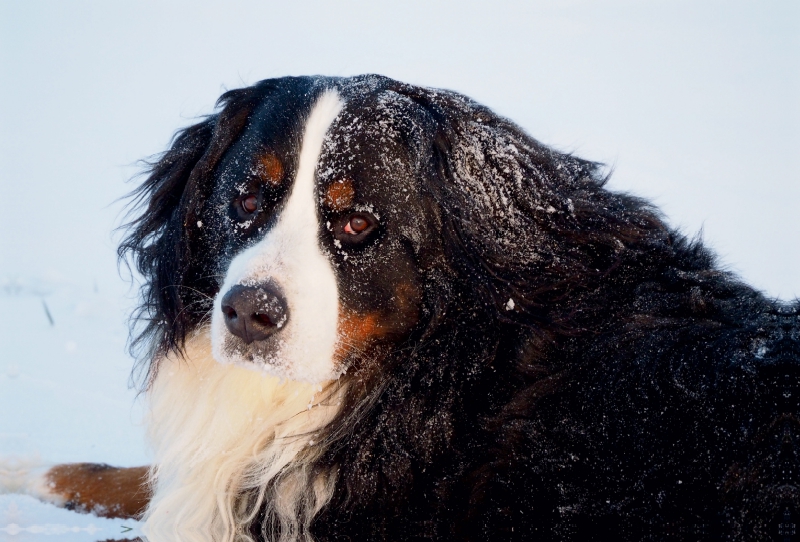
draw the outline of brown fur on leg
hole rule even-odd
[[[58,465],[50,469],[45,476],[50,492],[66,500],[65,507],[79,512],[92,513],[102,517],[115,518],[139,518],[152,495],[148,482],[148,467],[117,468],[104,464],[78,463]]]

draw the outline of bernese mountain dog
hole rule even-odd
[[[673,230],[645,200],[608,190],[599,165],[546,147],[510,122],[462,95],[369,75],[350,78],[294,77],[267,80],[221,95],[218,112],[177,133],[170,149],[152,164],[136,195],[140,211],[119,251],[146,277],[138,319],[154,466],[128,469],[86,464],[56,466],[26,484],[31,493],[72,508],[120,517],[141,515],[149,541],[498,541],[797,540],[800,517],[800,306],[771,300],[720,268],[707,248]]]

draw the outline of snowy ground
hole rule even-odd
[[[724,262],[764,292],[787,299],[800,294],[800,213],[800,179],[793,159],[800,148],[800,6],[796,0],[652,0],[591,0],[498,2],[413,0],[380,4],[361,0],[278,2],[31,0],[0,0],[0,463],[94,461],[130,467],[148,462],[142,420],[144,408],[127,384],[132,362],[125,349],[126,321],[135,294],[117,274],[112,229],[120,223],[121,204],[114,202],[130,190],[135,161],[164,149],[173,131],[210,110],[221,91],[278,75],[316,73],[339,75],[376,72],[410,82],[462,91],[516,121],[541,141],[614,166],[613,187],[653,198],[674,223],[692,233],[704,226],[706,240],[721,253]],[[0,541],[116,539],[132,536],[135,522],[107,521],[54,508],[21,496],[0,496]]]
[[[4,313],[2,353],[0,368],[0,410],[3,414],[0,426],[0,479],[3,468],[16,470],[39,463],[91,461],[130,466],[147,463],[141,421],[143,409],[134,392],[125,386],[132,361],[125,355],[126,327],[125,290],[104,291],[90,279],[80,284],[54,274],[38,279],[0,278],[0,309]],[[0,495],[0,540],[26,541],[44,539],[87,541],[128,537],[137,528],[137,522],[108,520],[58,509],[25,496]]]
[[[0,541],[29,542],[44,540],[52,540],[60,542],[94,542],[100,540],[118,540],[133,539],[140,534],[138,522],[104,519],[89,515],[81,515],[50,506],[43,505],[30,497],[13,495],[0,496]]]

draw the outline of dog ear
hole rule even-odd
[[[222,111],[176,133],[170,148],[148,167],[146,180],[131,194],[133,210],[139,215],[123,227],[129,231],[118,249],[120,260],[131,261],[144,278],[139,309],[133,316],[131,350],[145,365],[172,350],[180,350],[189,331],[193,329],[208,309],[213,292],[204,292],[197,280],[199,260],[203,252],[203,241],[194,225],[211,188],[211,178],[218,163],[229,146],[235,141],[261,97],[256,86],[227,92],[217,101]],[[152,363],[148,368],[145,383],[154,376]]]
[[[434,199],[443,210],[445,242],[451,265],[471,283],[481,289],[484,302],[493,307],[498,318],[536,326],[557,324],[562,317],[552,313],[560,300],[591,288],[631,250],[637,251],[656,239],[663,241],[668,232],[658,215],[643,201],[631,196],[606,191],[600,165],[552,149],[531,138],[519,127],[466,97],[450,92],[402,85],[396,90],[414,100],[428,112],[435,128],[431,134],[431,182],[427,183]]]

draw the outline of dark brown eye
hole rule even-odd
[[[338,220],[336,225],[333,229],[334,235],[338,243],[354,246],[359,245],[370,239],[374,239],[379,229],[379,223],[376,217],[367,212],[356,212],[342,217]]]
[[[347,223],[344,228],[344,232],[350,235],[357,235],[365,231],[370,225],[367,219],[363,217],[359,216],[353,216]]]
[[[241,200],[241,206],[245,213],[250,214],[255,213],[258,209],[258,197],[254,195],[250,195]]]

